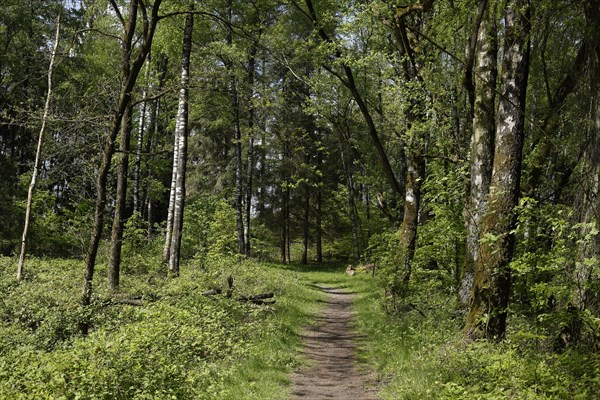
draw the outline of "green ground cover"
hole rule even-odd
[[[593,399],[600,391],[600,362],[597,354],[572,351],[557,353],[547,347],[545,338],[529,334],[527,321],[513,321],[514,328],[503,343],[465,342],[460,335],[461,315],[454,310],[452,294],[434,277],[414,280],[428,283],[408,290],[405,299],[391,311],[375,278],[362,273],[349,277],[343,267],[291,266],[221,258],[202,268],[190,260],[179,279],[170,279],[145,267],[143,274],[131,269],[124,277],[123,292],[111,299],[101,277],[104,271],[100,266],[96,300],[89,309],[83,310],[78,305],[81,261],[33,258],[26,281],[17,284],[13,277],[14,259],[2,258],[0,264],[0,399],[285,399],[289,391],[289,374],[304,362],[297,354],[300,345],[299,332],[317,315],[325,297],[315,284],[331,285],[357,293],[354,327],[362,337],[358,357],[360,363],[373,369],[383,399]],[[274,291],[277,302],[272,305],[255,305],[234,300],[236,296]],[[219,286],[226,290],[228,275],[234,276],[233,296],[203,296],[202,291]],[[82,337],[78,332],[78,323],[88,315],[93,319],[90,336]],[[128,298],[143,302],[143,306],[120,304],[118,300]]]

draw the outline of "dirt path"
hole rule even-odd
[[[351,304],[354,295],[337,288],[319,287],[328,294],[327,304],[317,319],[315,326],[308,327],[303,335],[304,347],[303,352],[310,362],[310,366],[302,369],[292,375],[292,399],[316,399],[375,400],[375,390],[366,388],[368,381],[367,373],[357,370],[355,353],[357,336],[349,329],[352,317],[351,310]]]

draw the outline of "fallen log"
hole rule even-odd
[[[250,302],[254,304],[260,305],[264,305],[275,304],[276,302],[276,300],[247,300]]]
[[[243,301],[249,301],[265,299],[273,298],[274,296],[273,292],[270,292],[266,293],[257,294],[253,295],[243,296],[238,297],[238,300]]]

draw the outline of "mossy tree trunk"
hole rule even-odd
[[[583,160],[583,169],[585,180],[581,186],[575,209],[581,210],[579,218],[581,225],[579,237],[579,246],[576,259],[572,271],[573,283],[574,283],[568,308],[570,319],[561,333],[558,344],[562,347],[580,341],[583,324],[583,312],[595,303],[597,295],[590,291],[590,285],[599,266],[600,256],[600,235],[596,232],[600,226],[600,0],[587,0],[585,7],[586,19],[590,27],[589,38],[586,42],[586,49],[591,96],[590,101],[590,126],[586,149]]]
[[[421,188],[425,175],[425,160],[421,155],[411,152],[407,158],[408,168],[406,182],[406,191],[404,205],[404,212],[403,221],[401,227],[401,234],[398,255],[398,265],[401,269],[399,273],[403,274],[403,284],[408,283],[412,274],[412,263],[416,247],[418,222],[421,197]]]
[[[524,133],[524,115],[529,64],[529,33],[530,27],[529,4],[528,0],[512,0],[507,3],[505,17],[504,52],[501,79],[501,90],[498,109],[498,121],[496,129],[493,170],[489,196],[482,223],[480,248],[476,264],[473,286],[465,328],[465,333],[472,338],[480,337],[501,339],[505,334],[507,311],[511,283],[510,262],[512,258],[515,238],[513,232],[516,220],[513,208],[517,205],[521,174],[522,152]]]
[[[464,212],[465,225],[467,234],[465,255],[459,291],[459,304],[466,307],[470,297],[478,253],[481,225],[492,174],[494,147],[495,123],[495,99],[497,75],[497,39],[495,11],[492,7],[482,19],[478,30],[473,74],[474,96],[471,144],[470,152],[470,178],[468,196]]]

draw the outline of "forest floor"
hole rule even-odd
[[[339,288],[316,285],[328,295],[324,308],[316,319],[314,324],[306,328],[302,336],[304,345],[302,353],[307,359],[309,364],[292,375],[292,399],[343,399],[366,400],[375,399],[375,389],[369,384],[373,381],[372,372],[357,368],[357,343],[361,336],[352,330],[352,324],[353,316],[351,307],[354,293]]]

